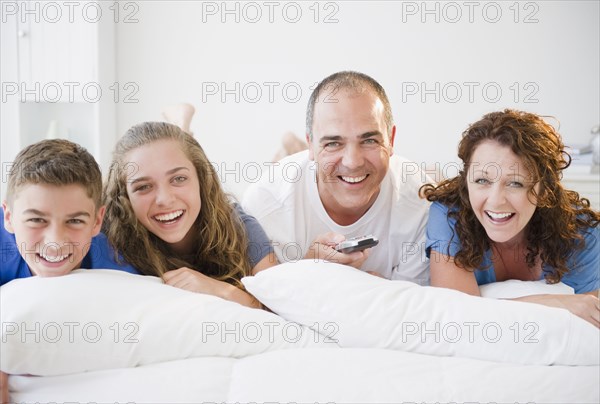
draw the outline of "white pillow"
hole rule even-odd
[[[540,294],[574,294],[574,289],[571,287],[561,282],[554,284],[547,284],[545,280],[533,281],[509,280],[499,282],[495,282],[479,286],[480,293],[483,297],[499,299],[501,298],[508,299],[516,298],[524,296]]]
[[[122,368],[193,357],[210,356],[242,357],[272,350],[310,346],[335,346],[335,342],[323,344],[323,338],[308,328],[286,321],[274,314],[263,310],[253,309],[209,295],[193,293],[163,284],[159,278],[134,275],[119,271],[105,270],[78,270],[66,276],[50,278],[36,277],[11,281],[0,288],[1,327],[0,370],[14,374],[55,375],[111,368]]]
[[[248,291],[272,310],[288,320],[295,321],[322,332],[325,326],[327,335],[337,340],[341,347],[364,347],[393,349],[444,356],[457,356],[494,361],[527,364],[598,365],[600,356],[599,329],[566,311],[531,303],[478,298],[450,289],[423,287],[404,281],[391,281],[370,275],[353,268],[334,263],[306,260],[279,265],[242,280]]]

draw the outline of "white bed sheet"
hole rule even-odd
[[[9,383],[13,400],[19,403],[46,402],[177,403],[224,402],[331,403],[419,403],[428,402],[529,403],[598,403],[600,399],[600,366],[529,366],[490,362],[454,357],[441,357],[379,349],[313,349],[305,348],[269,352],[239,359],[210,357],[175,361],[127,369],[107,370],[61,376],[45,377],[12,376]]]
[[[219,357],[206,357],[173,361],[131,368],[105,370],[58,376],[17,376],[13,375],[9,377],[9,388],[11,400],[20,403],[137,403],[177,403],[224,402],[227,398],[233,366],[236,364],[236,359]]]
[[[321,350],[305,349],[274,352],[246,358],[236,364],[229,398],[230,402],[324,402],[347,403],[449,402],[506,403],[597,403],[600,398],[600,368],[596,366],[586,367],[546,366],[528,366],[489,362],[463,358],[431,356],[406,352],[375,349],[353,349]]]

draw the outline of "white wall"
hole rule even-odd
[[[600,123],[600,9],[598,1],[564,1],[523,2],[406,2],[394,1],[278,2],[120,1],[116,28],[116,76],[120,86],[134,82],[139,92],[122,91],[117,104],[117,131],[122,134],[129,126],[145,120],[161,120],[160,110],[166,105],[182,102],[192,103],[198,109],[191,126],[213,162],[229,170],[255,162],[269,161],[279,147],[281,135],[289,129],[303,136],[305,108],[311,88],[319,80],[336,71],[347,69],[362,71],[374,77],[385,87],[391,100],[398,129],[395,150],[417,162],[455,162],[456,147],[462,131],[485,112],[510,107],[514,107],[557,117],[566,142],[587,143],[591,126]],[[223,176],[226,188],[239,196],[245,190],[244,173],[251,179],[257,175],[250,165],[247,169]],[[230,89],[241,88],[237,94],[210,94],[205,91],[214,84]],[[416,85],[434,92],[413,94]],[[3,149],[11,135],[2,130]],[[273,100],[269,94],[269,86],[263,83],[274,83]],[[137,103],[123,102],[128,93]],[[292,23],[299,8],[302,13],[298,22]],[[228,15],[222,13],[224,7],[234,11]],[[256,88],[261,88],[262,96],[256,98]],[[338,22],[325,23],[326,16]],[[503,95],[495,100],[498,87]],[[295,100],[298,87],[302,94]],[[424,7],[434,12],[425,14]],[[282,95],[285,84],[289,91]],[[488,93],[481,93],[487,84]]]
[[[136,15],[139,23],[117,25],[117,76],[120,82],[135,81],[140,87],[138,104],[118,104],[118,130],[123,132],[131,125],[143,120],[160,119],[161,106],[182,101],[191,102],[198,110],[191,127],[213,161],[233,170],[236,163],[261,162],[270,159],[278,147],[282,133],[290,129],[303,136],[305,106],[313,84],[333,72],[345,69],[359,70],[373,76],[385,87],[391,100],[398,129],[395,151],[417,161],[445,163],[456,160],[456,147],[462,130],[486,112],[509,106],[558,117],[563,137],[570,142],[588,142],[590,128],[599,122],[600,57],[599,6],[598,1],[476,2],[382,2],[340,1],[318,4],[320,14],[315,24],[315,2],[299,2],[283,7],[288,3],[276,2],[269,23],[269,6],[263,2],[247,3],[230,2],[225,6],[234,13],[224,14],[222,2],[141,2]],[[239,83],[239,103],[234,94],[212,94],[204,92],[212,83],[224,83],[225,88],[232,89]],[[234,173],[224,177],[226,188],[240,195],[247,184],[237,182]],[[273,103],[269,98],[269,87],[264,82],[281,83],[275,89]],[[264,92],[254,104],[256,86],[247,83],[258,83]],[[296,17],[297,4],[303,14],[298,23],[286,22]],[[297,85],[303,90],[300,99],[292,103]],[[324,23],[325,16],[332,14],[337,23]],[[289,84],[287,98],[280,91],[285,84]],[[421,100],[425,88],[434,90]],[[247,169],[247,177],[254,178],[255,171]],[[258,11],[262,11],[262,18],[254,24]],[[498,87],[503,95],[495,100]]]

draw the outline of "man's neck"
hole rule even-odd
[[[326,208],[325,209],[330,218],[337,224],[341,226],[348,226],[353,224],[359,220],[368,210],[368,209],[361,212],[354,213],[350,212],[343,212],[340,210],[330,210]]]
[[[351,209],[342,207],[338,204],[331,205],[333,204],[326,205],[321,197],[321,202],[326,212],[331,219],[337,224],[341,226],[348,226],[353,224],[363,217],[373,205],[377,199],[378,194],[364,207]]]

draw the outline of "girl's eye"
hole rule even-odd
[[[147,190],[151,187],[149,186],[151,185],[145,184],[138,186],[134,188],[134,192],[138,192]]]

